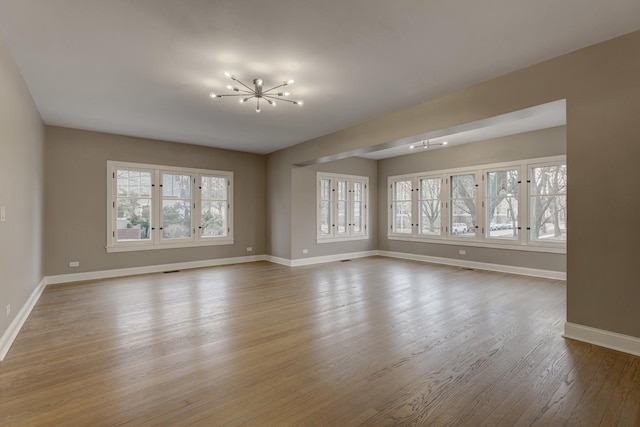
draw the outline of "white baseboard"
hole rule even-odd
[[[292,261],[288,259],[283,258],[269,255],[266,255],[265,259],[266,261],[285,266],[291,267],[292,265]]]
[[[566,272],[553,271],[497,264],[470,261],[448,258],[436,257],[414,254],[385,251],[377,251],[377,255],[381,256],[418,261],[475,269],[514,274],[566,281]]]
[[[345,253],[323,256],[313,257],[309,258],[295,259],[289,261],[291,267],[303,266],[331,262],[339,261],[358,258],[368,257],[377,255],[379,251],[364,251],[360,252]]]
[[[0,338],[0,361],[2,361],[6,355],[22,327],[26,321],[33,308],[39,299],[46,285],[44,277],[33,291],[26,302],[15,317],[5,332]]]
[[[630,336],[568,322],[566,322],[564,328],[564,337],[623,352],[638,356],[640,356],[640,338]]]
[[[362,252],[344,253],[331,255],[297,259],[288,259],[267,255],[265,259],[267,261],[285,266],[292,267],[311,265],[339,261],[349,259],[361,258],[378,255],[377,251],[364,251]]]
[[[67,274],[48,276],[45,279],[46,285],[55,284],[119,277],[143,274],[156,273],[166,271],[208,267],[262,261],[266,259],[266,255],[254,255],[249,256],[186,262],[156,265],[119,269]]]

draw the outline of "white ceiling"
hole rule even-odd
[[[7,42],[46,124],[262,153],[275,151],[536,63],[640,28],[640,0],[542,0],[523,2],[508,0],[462,1],[426,0],[279,0],[275,2],[216,0],[0,0],[0,31]],[[304,108],[283,103],[255,114],[254,105],[243,105],[231,98],[209,99],[209,91],[226,92],[224,71],[230,71],[245,82],[260,76],[267,85],[292,78],[297,82],[289,89],[295,99],[304,99]]]

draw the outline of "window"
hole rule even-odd
[[[440,236],[442,231],[441,218],[442,205],[441,198],[441,193],[442,179],[439,177],[435,178],[420,178],[419,203],[419,212],[420,210],[419,222],[420,226],[419,233],[423,235]]]
[[[229,172],[193,169],[107,161],[108,175],[108,218],[107,251],[112,252],[227,244],[233,244],[233,236],[231,226],[233,172]]]
[[[545,243],[566,242],[566,198],[567,170],[565,164],[551,164],[531,167],[530,178],[530,241]]]
[[[518,211],[519,189],[520,184],[519,175],[519,170],[515,168],[506,169],[486,172],[485,177],[485,206],[486,212],[484,228],[486,237],[494,239],[511,240],[518,240],[519,236],[519,224]]]
[[[162,239],[190,239],[192,236],[192,217],[191,213],[192,197],[192,177],[190,174],[162,172],[162,178],[161,203],[162,207],[161,234]]]
[[[411,234],[413,230],[412,215],[412,180],[400,180],[393,183],[393,194],[392,209],[393,223],[391,227],[394,233],[405,234]]]
[[[317,221],[318,227],[317,236],[318,242],[364,239],[368,239],[367,222],[368,178],[357,176],[317,173],[318,190],[317,195],[318,202]]]
[[[475,174],[461,174],[459,175],[452,175],[450,178],[451,187],[450,192],[450,221],[449,234],[467,237],[475,237],[476,229],[476,178]]]
[[[229,204],[228,189],[229,187],[227,177],[205,175],[201,177],[200,191],[201,197],[201,213],[200,237],[205,239],[209,238],[226,237],[229,231],[228,218]]]
[[[435,173],[389,177],[389,211],[388,238],[393,240],[430,241],[438,243],[514,249],[564,253],[566,249],[566,189],[567,173],[565,156],[557,156],[552,158],[536,159],[470,168],[439,171]]]

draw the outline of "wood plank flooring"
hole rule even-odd
[[[565,285],[561,282],[382,258],[370,258],[294,268],[264,262],[53,286],[46,289],[0,368],[0,426],[179,426],[183,425],[312,426],[517,426],[521,425],[640,426],[640,358],[560,337],[565,317]]]

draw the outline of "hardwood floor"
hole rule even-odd
[[[149,426],[156,425],[347,426],[358,425],[501,426],[527,425],[640,426],[640,358],[560,337],[565,319],[565,285],[561,282],[382,258],[367,258],[348,262],[289,268],[264,262],[47,287],[0,368],[0,426]]]

